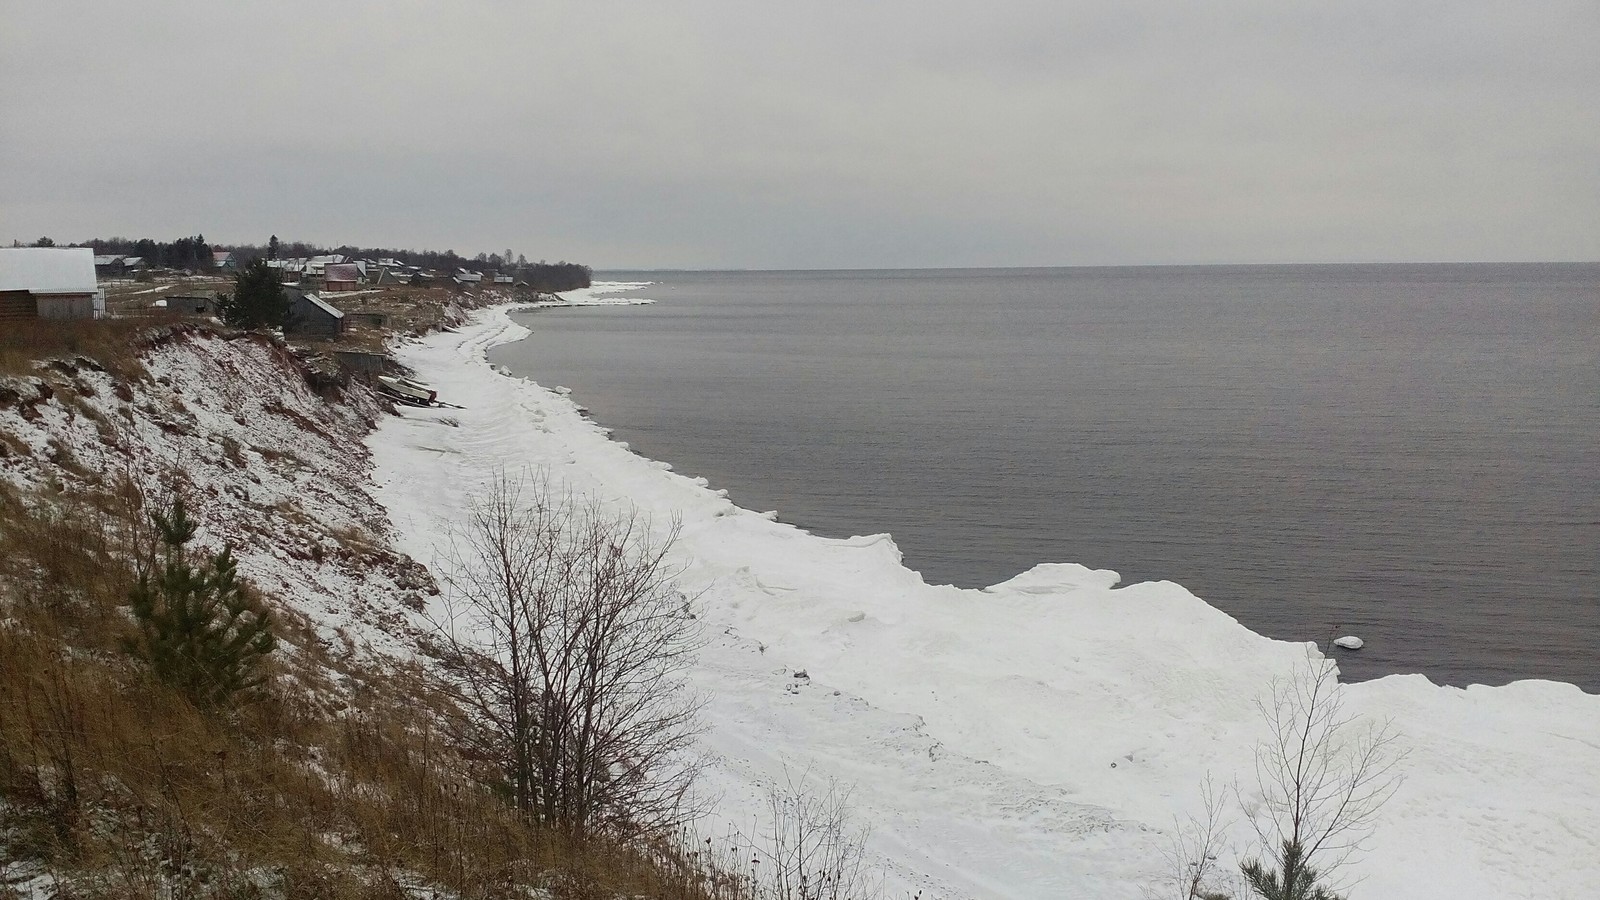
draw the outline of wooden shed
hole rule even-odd
[[[203,295],[170,295],[164,298],[167,302],[167,309],[188,315],[209,316],[214,316],[219,314],[216,297]]]
[[[0,248],[0,319],[36,318],[49,319],[84,319],[97,317],[104,314],[104,295],[97,287],[93,251],[88,248]]]
[[[345,326],[344,313],[312,292],[303,292],[293,299],[289,323],[284,330],[287,335],[329,339],[337,339],[343,335]]]

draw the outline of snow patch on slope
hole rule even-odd
[[[425,569],[389,551],[387,515],[368,492],[370,461],[363,439],[383,410],[371,393],[356,385],[331,403],[311,389],[304,370],[284,348],[256,335],[230,338],[181,327],[156,340],[141,358],[150,378],[128,384],[82,360],[61,360],[37,376],[0,383],[0,397],[16,394],[17,400],[0,403],[0,429],[27,448],[0,456],[0,477],[21,488],[128,477],[157,503],[178,485],[200,527],[196,545],[216,549],[231,543],[242,575],[318,623],[320,636],[340,652],[375,652],[409,658],[426,627],[416,614],[433,585]]]

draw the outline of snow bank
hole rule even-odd
[[[370,437],[379,500],[389,511],[402,550],[429,563],[469,497],[502,468],[545,467],[578,489],[683,525],[679,551],[685,590],[699,593],[708,642],[695,675],[711,698],[705,746],[714,762],[704,782],[724,820],[749,829],[761,783],[805,768],[855,785],[853,802],[874,831],[869,846],[891,872],[891,884],[932,897],[1139,897],[1160,878],[1174,816],[1198,811],[1202,779],[1241,783],[1250,800],[1255,746],[1266,732],[1254,705],[1275,678],[1289,677],[1314,649],[1260,637],[1174,583],[1117,586],[1118,575],[1074,565],[1042,565],[982,591],[929,585],[906,567],[889,535],[827,540],[735,506],[704,482],[627,451],[563,395],[492,371],[485,350],[526,334],[500,308],[477,313],[471,326],[397,347],[397,357],[464,410],[404,410]],[[1537,681],[1461,690],[1406,676],[1342,687],[1348,709],[1364,717],[1394,718],[1405,751],[1405,785],[1383,813],[1372,849],[1347,870],[1357,896],[1421,898],[1600,896],[1600,699],[1568,685]],[[612,285],[567,295],[572,303],[599,301]],[[1243,850],[1247,831],[1236,822],[1231,834]]]

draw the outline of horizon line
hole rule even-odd
[[[1600,265],[1600,258],[1588,260],[1486,260],[1454,261],[1448,260],[1328,262],[1240,262],[1011,265],[881,266],[806,267],[802,266],[752,267],[678,266],[608,266],[590,265],[593,272],[709,272],[732,273],[783,272],[852,272],[1086,269],[1213,268],[1362,267],[1397,266],[1481,266],[1544,265],[1579,266]]]

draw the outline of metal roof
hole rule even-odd
[[[70,294],[95,293],[97,289],[94,267],[94,254],[91,248],[0,248],[0,291],[26,291],[45,294]]]
[[[307,300],[314,304],[335,318],[343,319],[345,313],[319,297],[316,293],[308,292],[302,296]]]

